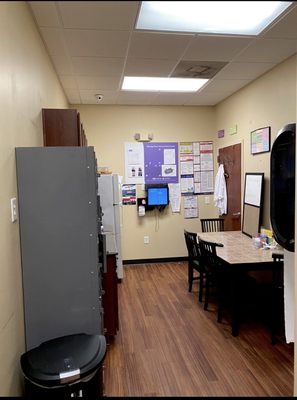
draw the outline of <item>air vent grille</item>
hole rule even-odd
[[[171,75],[171,77],[177,77],[200,78],[204,78],[209,79],[216,75],[224,66],[228,64],[227,62],[202,61],[201,61],[181,61],[177,66]]]

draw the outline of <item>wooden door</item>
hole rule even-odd
[[[218,163],[223,163],[226,181],[227,195],[227,214],[223,216],[224,220],[224,226],[226,231],[237,230],[241,230],[241,144],[234,145],[219,149]]]

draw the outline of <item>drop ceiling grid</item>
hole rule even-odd
[[[140,2],[132,1],[119,2],[109,1],[70,1],[50,2],[34,1],[29,3],[52,62],[70,103],[96,104],[94,94],[101,93],[105,96],[100,104],[149,104],[214,105],[249,83],[292,55],[297,52],[297,8],[295,3],[287,13],[257,38],[207,35],[134,31],[134,24]],[[124,74],[144,76],[169,76],[180,61],[224,61],[229,63],[219,71],[200,92],[192,94],[183,93],[175,94],[132,92],[124,92],[119,89]]]

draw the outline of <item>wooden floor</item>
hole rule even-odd
[[[216,312],[215,303],[210,303],[208,312],[203,310],[203,306],[197,299],[198,284],[194,281],[192,294],[187,291],[187,264],[183,262],[134,265],[124,266],[125,275],[122,283],[118,284],[119,298],[119,313],[120,325],[118,334],[109,342],[105,363],[104,379],[105,383],[105,395],[110,396],[256,396],[293,396],[293,344],[285,344],[282,340],[272,347],[269,329],[266,325],[252,318],[243,320],[239,337],[231,336],[230,321],[224,319],[221,325],[216,322]]]

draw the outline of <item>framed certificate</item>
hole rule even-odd
[[[260,128],[251,132],[251,154],[257,154],[267,152],[271,151],[270,150],[270,134],[271,128],[269,127],[271,126],[267,127]]]

